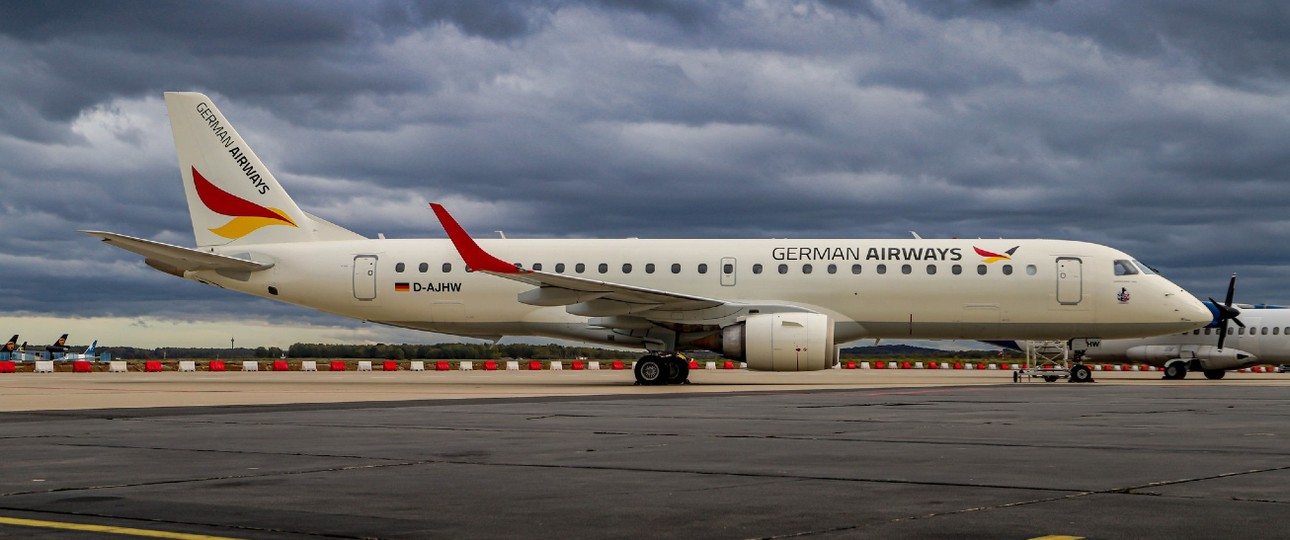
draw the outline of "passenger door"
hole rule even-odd
[[[1066,257],[1060,257],[1056,259],[1057,269],[1056,297],[1060,305],[1078,305],[1082,299],[1082,262],[1080,258]]]

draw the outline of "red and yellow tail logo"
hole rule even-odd
[[[1011,260],[1011,257],[1019,247],[1019,245],[1008,250],[1003,254],[996,253],[973,246],[974,249],[977,254],[983,257],[983,262],[989,264],[1005,260]]]
[[[197,193],[200,199],[207,208],[219,214],[234,217],[229,222],[220,227],[209,230],[217,235],[231,239],[241,238],[263,227],[273,225],[287,225],[298,227],[282,210],[262,206],[222,190],[207,180],[193,166],[192,174]]]

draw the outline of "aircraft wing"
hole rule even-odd
[[[183,271],[212,270],[251,272],[272,268],[273,264],[217,254],[109,232],[83,230],[79,232],[98,238],[114,246],[143,256],[149,265],[170,273],[182,276]]]
[[[712,308],[729,308],[717,311],[732,312],[751,306],[723,300],[600,280],[522,268],[518,265],[505,262],[484,251],[440,204],[430,204],[469,269],[532,285],[537,288],[519,294],[518,300],[525,304],[543,306],[566,306],[566,310],[572,314],[593,317],[607,317],[629,315],[672,322],[684,322],[688,319],[707,319],[713,316]],[[776,311],[808,311],[804,309],[786,306],[770,306]],[[685,312],[692,312],[695,317],[686,317]]]

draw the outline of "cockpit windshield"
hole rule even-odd
[[[1118,276],[1135,275],[1139,273],[1138,267],[1132,263],[1134,262],[1127,260],[1116,260],[1113,262],[1115,275]]]
[[[1149,266],[1144,264],[1137,260],[1133,260],[1132,263],[1140,269],[1143,274],[1149,275],[1153,275],[1159,273]]]

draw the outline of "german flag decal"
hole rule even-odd
[[[395,292],[410,292],[410,287],[409,283],[405,282],[396,282],[394,286]]]

